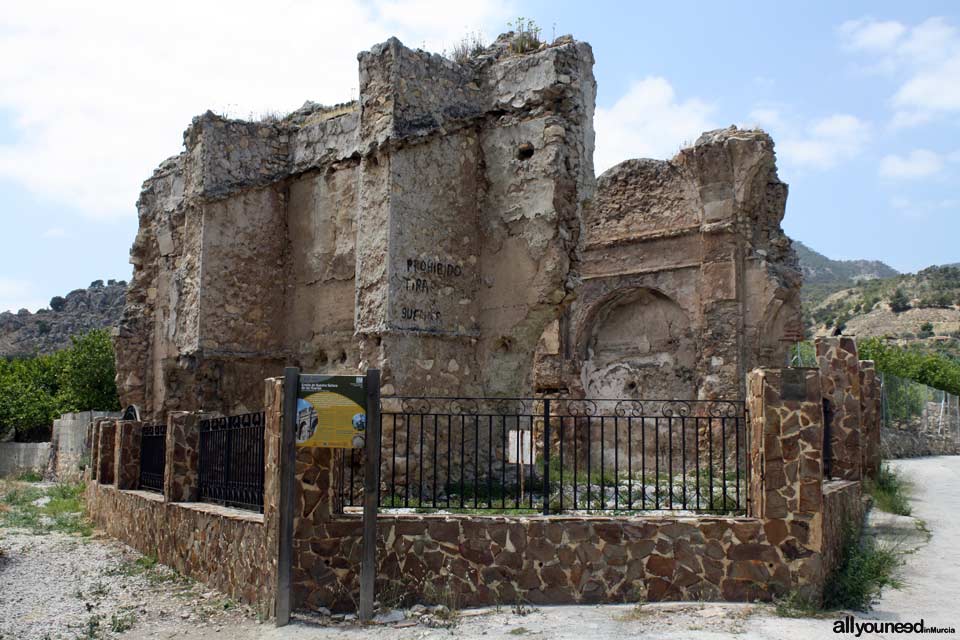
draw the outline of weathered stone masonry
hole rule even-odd
[[[505,39],[464,65],[389,41],[360,55],[360,100],[329,109],[309,104],[279,122],[240,122],[205,113],[186,130],[184,153],[165,161],[144,186],[138,206],[141,226],[131,254],[135,272],[116,345],[122,403],[139,405],[145,419],[163,419],[168,410],[234,413],[257,409],[260,382],[290,364],[321,373],[351,373],[370,365],[382,369],[386,394],[521,396],[537,391],[596,397],[742,398],[744,374],[754,366],[779,366],[787,344],[782,338],[799,323],[799,273],[789,241],[780,228],[787,188],[777,177],[772,140],[761,131],[711,131],[671,161],[630,160],[595,179],[592,163],[595,84],[590,46],[566,37],[529,55],[509,55]]]
[[[764,132],[730,129],[707,133],[671,161],[627,161],[595,180],[592,164],[595,85],[590,46],[565,37],[528,55],[510,55],[504,38],[464,65],[405,47],[394,39],[359,55],[360,100],[329,109],[310,104],[278,122],[240,122],[208,114],[194,120],[184,137],[185,152],[164,162],[145,184],[139,202],[140,228],[131,256],[135,273],[115,346],[122,403],[139,405],[144,420],[168,424],[163,494],[137,491],[137,424],[103,420],[90,433],[94,456],[88,492],[91,515],[107,531],[183,572],[271,613],[275,599],[281,381],[269,378],[291,364],[313,372],[351,374],[373,365],[383,370],[384,394],[518,396],[541,393],[622,398],[748,398],[751,422],[751,517],[536,517],[384,515],[378,520],[378,584],[426,601],[446,588],[465,606],[509,602],[619,602],[637,598],[763,600],[795,589],[817,598],[836,555],[837,531],[860,513],[859,476],[824,484],[822,398],[861,401],[858,370],[831,365],[841,352],[824,350],[822,371],[747,370],[778,365],[799,319],[799,274],[789,241],[780,228],[787,188],[777,177],[772,142]],[[331,450],[300,450],[296,463],[294,605],[351,608],[359,571],[360,518],[337,509],[338,464]],[[197,498],[197,421],[201,412],[229,414],[267,409],[265,503],[263,516],[191,502]],[[847,420],[842,435],[844,457],[866,467],[854,422]]]
[[[521,601],[540,603],[631,601],[640,595],[648,599],[764,600],[796,590],[816,599],[837,559],[844,528],[863,517],[859,482],[845,480],[827,481],[823,476],[823,400],[818,369],[756,370],[748,376],[751,441],[751,517],[553,517],[381,515],[378,520],[378,589],[407,594],[412,602],[455,595],[463,607]],[[155,493],[119,490],[115,483],[91,482],[88,493],[91,515],[106,531],[183,572],[272,613],[275,582],[282,380],[267,380],[266,479],[264,516],[198,503],[176,504]],[[295,607],[350,609],[356,599],[362,521],[358,514],[338,514],[336,486],[341,468],[332,449],[300,449],[297,457],[293,573]],[[101,448],[119,469],[132,446],[104,447],[116,431],[116,423],[98,422]],[[191,495],[189,465],[168,455],[166,474],[184,474],[172,480],[180,495]],[[190,440],[189,429],[172,429],[172,423],[187,424],[186,415],[171,416],[167,433]]]

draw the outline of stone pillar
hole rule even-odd
[[[830,443],[827,467],[830,477],[847,480],[861,480],[861,445],[860,440],[861,418],[861,397],[859,367],[856,342],[852,337],[843,337],[817,338],[815,342],[817,360],[820,371],[824,402],[824,413],[830,436]]]
[[[861,409],[862,424],[861,433],[861,449],[862,473],[865,478],[876,479],[879,473],[881,457],[880,451],[881,401],[880,382],[875,369],[875,362],[868,360],[860,360]]]
[[[99,466],[99,445],[100,421],[94,420],[90,425],[88,433],[90,456],[90,460],[89,469],[87,477],[88,481],[97,479]]]
[[[115,455],[116,421],[100,422],[98,437],[97,479],[100,484],[114,484]]]
[[[747,399],[750,423],[751,463],[750,483],[751,515],[761,519],[768,542],[779,547],[788,566],[790,587],[808,598],[819,599],[822,593],[823,577],[822,549],[823,535],[823,412],[819,370],[812,368],[756,369],[747,375]]]
[[[169,412],[168,417],[165,444],[165,468],[163,490],[165,500],[172,502],[190,502],[197,501],[199,497],[199,438],[200,414],[188,412]]]
[[[139,485],[142,423],[134,421],[118,421],[116,424],[115,451],[115,486],[119,489],[126,490],[137,489]]]
[[[794,368],[790,369],[756,369],[748,374],[747,380],[751,446],[751,515],[760,518],[791,518],[810,519],[822,510],[822,491],[823,415],[819,374],[815,368]]]

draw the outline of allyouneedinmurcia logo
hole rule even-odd
[[[878,633],[889,634],[956,634],[955,627],[927,627],[923,619],[913,622],[893,622],[875,621],[857,622],[853,616],[847,616],[839,620],[836,620],[833,625],[834,634],[851,634],[859,638],[865,633],[870,634]]]

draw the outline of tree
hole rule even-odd
[[[910,307],[910,302],[903,290],[898,287],[891,296],[890,303],[891,310],[896,313],[900,313],[909,309]]]
[[[55,296],[50,300],[49,305],[52,310],[56,312],[62,311],[65,307],[66,303],[66,299],[61,296]]]
[[[58,399],[62,411],[111,410],[119,410],[119,401],[115,381],[114,349],[107,330],[94,330],[83,336],[72,338],[73,346],[66,351],[63,364],[58,377],[60,385]]]

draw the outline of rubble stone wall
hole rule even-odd
[[[817,360],[820,371],[824,405],[824,417],[830,436],[828,475],[835,479],[858,480],[862,477],[861,430],[862,426],[860,373],[856,342],[852,337],[843,336],[831,338],[816,338],[815,345]]]
[[[352,373],[362,366],[379,366],[385,384],[399,393],[523,393],[531,391],[533,353],[546,325],[557,318],[576,286],[582,207],[593,195],[593,113],[595,94],[590,46],[567,37],[524,56],[509,55],[505,39],[464,65],[405,47],[395,38],[360,55],[360,100],[328,109],[311,103],[277,122],[241,122],[207,114],[195,119],[184,136],[185,152],[164,162],[144,185],[139,202],[140,229],[131,254],[135,273],[117,338],[118,379],[123,403],[139,405],[145,420],[161,420],[168,411],[255,411],[262,379],[291,364],[322,373]]]
[[[173,568],[182,574],[201,581],[237,600],[253,605],[266,615],[271,615],[275,586],[273,574],[263,569],[275,561],[275,550],[267,548],[263,515],[201,503],[181,504],[164,502],[161,494],[144,491],[122,491],[112,486],[89,483],[86,494],[87,509],[95,525],[111,536]]]
[[[599,176],[595,200],[586,208],[582,269],[583,284],[560,329],[556,361],[543,367],[542,389],[558,388],[592,397],[656,397],[709,399],[743,397],[745,373],[757,366],[781,366],[789,343],[784,339],[800,327],[800,273],[791,244],[780,228],[788,187],[778,180],[772,141],[765,132],[732,128],[707,133],[670,161],[627,160]]]

